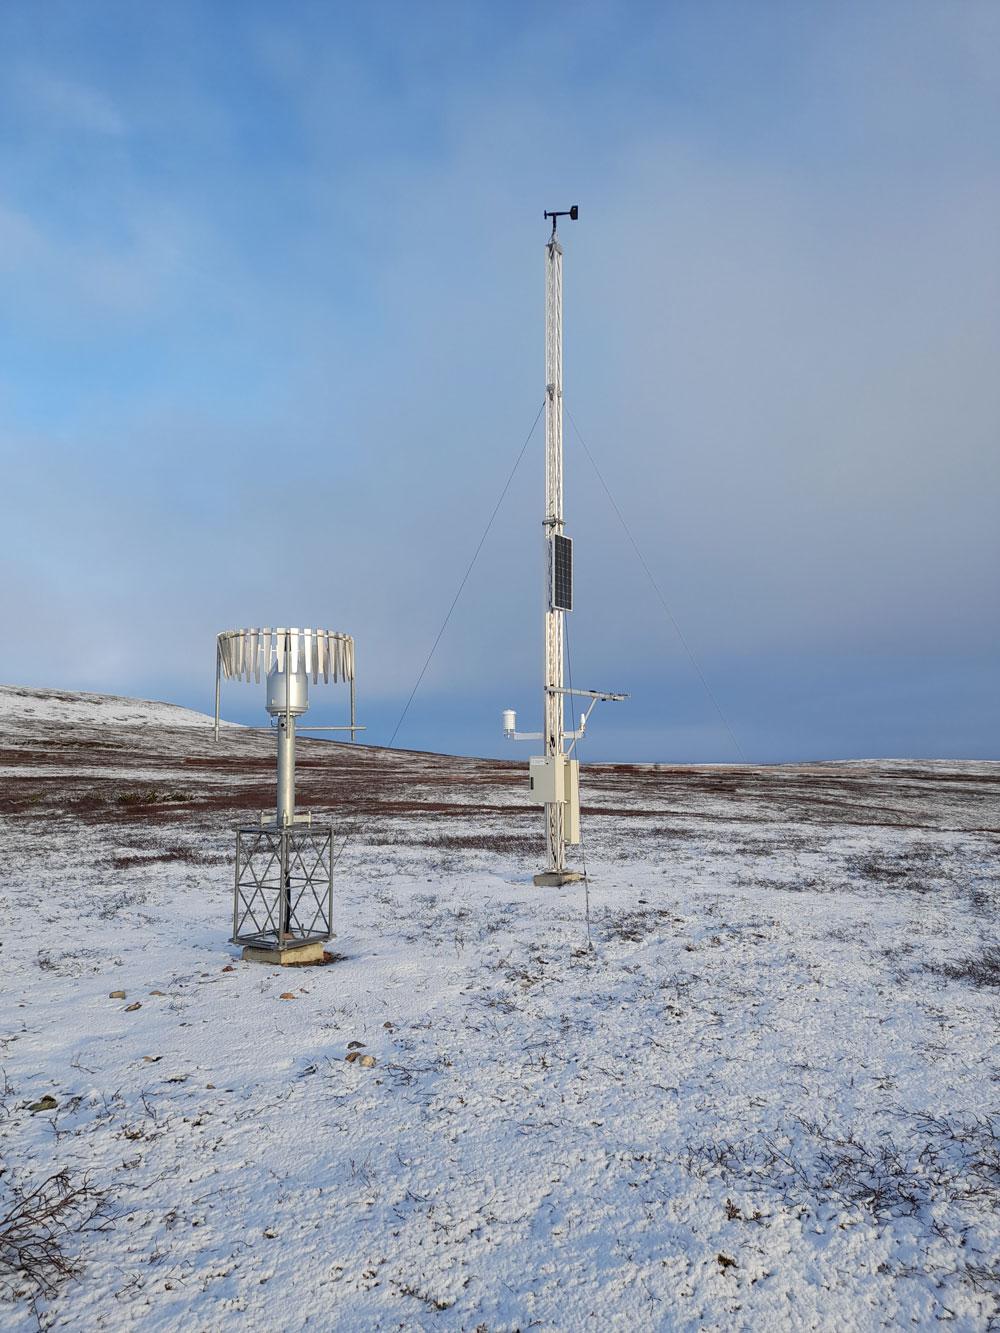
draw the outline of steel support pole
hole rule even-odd
[[[327,886],[327,904],[326,937],[329,938],[332,931],[332,897],[333,857],[333,831],[332,826],[327,829],[326,840]]]
[[[281,897],[279,915],[279,943],[291,933],[291,891],[289,865],[289,832],[287,827],[282,827],[278,832],[280,844]]]
[[[277,738],[277,823],[280,828],[293,824],[295,815],[295,719],[283,713],[278,719]]]
[[[279,831],[281,854],[281,886],[280,939],[290,933],[291,911],[291,889],[288,862],[288,828],[294,824],[295,806],[294,776],[295,762],[295,724],[291,712],[291,680],[290,633],[286,632],[284,655],[285,681],[285,711],[278,721],[277,803],[276,820]]]
[[[240,880],[242,861],[242,844],[241,831],[237,829],[237,846],[235,872],[234,895],[233,928],[232,941],[236,940],[239,928],[241,903]]]
[[[291,696],[292,690],[291,675],[290,634],[286,631],[283,655],[285,686],[285,710],[278,718],[277,749],[277,798],[276,821],[279,828],[293,824],[295,812],[295,720],[291,712]]]
[[[214,739],[217,743],[219,737],[220,713],[221,678],[221,641],[217,635],[216,668],[215,693],[214,735]]]
[[[545,514],[543,525],[546,548],[546,572],[544,642],[544,678],[545,688],[543,706],[545,755],[551,757],[562,756],[564,741],[564,704],[563,689],[563,612],[552,607],[548,566],[551,537],[563,533],[563,359],[562,316],[562,248],[554,232],[546,247],[545,367],[546,379],[545,420]],[[547,872],[560,874],[566,871],[563,807],[558,801],[545,804]]]

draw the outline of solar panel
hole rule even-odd
[[[550,588],[550,608],[568,611],[572,611],[572,539],[561,535],[556,535],[551,538],[550,559],[551,583]]]

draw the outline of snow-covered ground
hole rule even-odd
[[[94,728],[105,728],[119,725],[151,727],[213,726],[213,719],[204,714],[167,703],[91,693],[35,689],[27,687],[1,686],[0,691],[0,716],[5,726],[22,733],[26,724],[38,722],[63,726],[74,724]]]
[[[990,1328],[1000,1289],[1000,1117],[998,1113],[1000,764],[875,762],[762,769],[595,766],[584,770],[585,859],[590,876],[591,950],[582,886],[537,890],[530,881],[541,854],[539,811],[525,802],[523,766],[310,742],[300,745],[300,800],[352,833],[336,871],[336,963],[286,971],[240,962],[229,943],[234,825],[273,799],[273,736],[233,727],[215,745],[200,715],[144,702],[0,689],[2,877],[0,881],[0,1225],[22,1193],[59,1171],[102,1192],[110,1228],[69,1235],[65,1249],[79,1272],[33,1302],[29,1279],[0,1271],[3,1328],[142,1329],[872,1329],[904,1325]],[[346,1061],[351,1041],[377,1062]]]

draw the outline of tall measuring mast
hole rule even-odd
[[[563,214],[546,212],[552,219],[552,232],[545,248],[546,296],[545,305],[545,513],[543,524],[549,577],[544,616],[544,655],[543,684],[544,752],[546,757],[562,756],[564,741],[564,606],[554,604],[552,566],[556,537],[564,538],[563,463],[563,340],[562,247],[557,236],[557,218]],[[563,801],[553,800],[545,802],[545,817],[547,874],[560,876],[567,873]],[[575,221],[579,210],[574,206],[568,213]]]
[[[545,806],[546,868],[534,877],[535,884],[557,886],[583,878],[566,864],[566,847],[580,843],[579,763],[571,754],[576,742],[583,737],[589,716],[598,701],[623,700],[628,696],[564,687],[564,615],[573,608],[572,541],[564,533],[563,484],[563,368],[562,247],[557,236],[558,217],[579,218],[577,205],[565,211],[545,212],[544,217],[552,220],[552,232],[546,243],[545,348],[545,508],[543,522],[547,576],[544,617],[543,732],[521,733],[516,730],[516,711],[503,710],[504,735],[511,740],[543,740],[544,754],[529,761],[529,789],[533,800]],[[565,731],[565,699],[570,693],[591,700],[575,731]]]

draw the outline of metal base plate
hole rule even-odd
[[[580,872],[568,870],[561,872],[542,872],[533,876],[533,883],[537,886],[543,887],[558,886],[582,881],[584,877]]]

